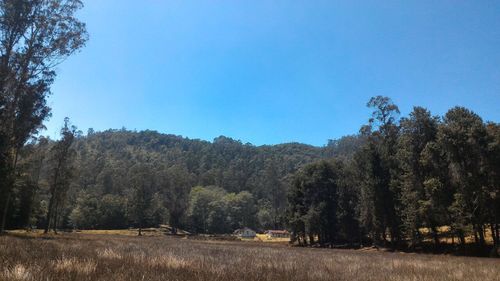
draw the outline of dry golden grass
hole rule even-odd
[[[290,238],[270,238],[265,234],[257,234],[256,240],[260,242],[275,243],[284,243],[286,244],[290,242]]]
[[[86,234],[109,235],[138,236],[138,229],[116,229],[114,230],[76,230],[75,233]],[[21,229],[16,230],[9,230],[8,233],[12,234],[33,237],[47,237],[47,234],[43,234],[43,230],[39,229],[30,231],[28,231]],[[142,236],[164,236],[165,232],[158,228],[146,228],[142,230]],[[51,231],[48,235],[54,235]]]
[[[123,230],[81,230],[77,231],[78,233],[87,234],[92,234],[111,235],[118,235],[133,236],[137,236],[138,234],[138,230],[136,229],[125,229]],[[164,232],[156,228],[148,228],[142,230],[142,235],[145,236],[163,236]]]
[[[458,280],[500,280],[500,260],[496,259],[393,253],[370,251],[316,249],[292,247],[271,243],[251,243],[216,241],[202,241],[169,237],[134,237],[123,235],[94,235],[74,233],[55,236],[35,236],[13,235],[0,237],[0,280],[121,280],[125,281],[148,280],[271,280],[279,281],[284,280]]]
[[[453,240],[451,236],[451,227],[447,226],[442,226],[438,228],[437,229],[437,230],[440,235],[439,241],[442,243],[447,244],[451,244]],[[486,228],[485,231],[485,239],[486,243],[492,245],[493,243],[493,236],[490,228]],[[430,236],[430,229],[426,228],[422,228],[418,230],[421,231],[419,232],[428,237],[424,240],[427,241],[432,241],[432,238]],[[476,241],[475,240],[473,235],[469,235],[465,237],[466,244],[467,243],[473,243]],[[454,240],[456,244],[457,242],[457,238],[455,238]]]

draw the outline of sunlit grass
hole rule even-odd
[[[125,235],[121,232],[116,232],[120,235],[94,235],[78,233],[45,236],[21,235],[0,237],[0,280],[31,280],[35,281],[60,280],[121,280],[125,281],[148,280],[216,280],[220,281],[245,280],[305,281],[312,280],[470,280],[500,280],[500,260],[496,259],[457,257],[442,255],[431,255],[392,253],[379,251],[339,250],[290,247],[279,243],[249,243],[221,241],[202,241],[165,236],[159,237],[140,237]]]
[[[288,243],[290,242],[290,238],[270,238],[265,234],[257,234],[257,235],[256,239],[260,242],[278,243]]]
[[[106,235],[111,235],[134,236],[138,236],[138,229],[116,229],[114,230],[75,230],[70,232],[83,234]],[[8,233],[16,235],[21,235],[25,236],[34,237],[47,236],[54,235],[52,231],[47,234],[43,234],[43,230],[39,229],[31,230],[29,231],[21,229],[16,230],[9,230]],[[156,228],[147,228],[142,230],[142,236],[162,236],[166,233],[160,229]],[[59,233],[63,234],[66,232],[61,232]]]
[[[452,240],[451,227],[449,226],[442,226],[437,228],[440,237],[439,239],[440,243],[449,244],[453,242],[458,243],[458,241],[456,237]],[[485,228],[485,242],[489,244],[493,244],[493,238],[492,233],[490,228]],[[432,238],[430,236],[430,232],[431,232],[429,228],[423,228],[419,229],[419,232],[426,236],[425,242],[426,241],[432,241]],[[474,243],[475,239],[473,235],[467,235],[465,238],[466,243]]]

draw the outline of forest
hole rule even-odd
[[[441,242],[440,228],[448,227],[454,245],[465,246],[470,236],[478,248],[488,248],[487,236],[491,236],[495,248],[500,246],[500,124],[483,120],[479,115],[464,107],[453,107],[442,116],[433,115],[427,108],[416,106],[408,115],[402,116],[397,105],[389,97],[375,96],[366,103],[373,113],[355,134],[330,141],[325,146],[319,147],[298,143],[257,146],[222,136],[209,141],[188,138],[151,131],[133,131],[125,129],[81,132],[68,118],[63,120],[59,139],[43,137],[44,121],[50,117],[51,110],[47,103],[56,74],[55,67],[63,60],[81,49],[88,39],[85,25],[74,16],[83,3],[69,1],[0,1],[0,220],[0,232],[10,229],[42,229],[46,232],[77,229],[119,229],[132,227],[140,229],[165,224],[197,234],[231,234],[236,228],[249,227],[257,230],[274,229],[290,229],[293,241],[300,245],[317,245],[325,247],[375,245],[414,249],[423,244],[429,235],[437,247]]]
[[[439,227],[449,226],[458,245],[465,245],[467,236],[472,236],[478,247],[486,247],[486,232],[491,233],[494,244],[498,246],[500,207],[499,193],[500,127],[497,123],[485,122],[472,111],[461,107],[452,108],[442,117],[434,116],[424,108],[416,106],[408,116],[400,118],[398,107],[388,97],[376,96],[367,103],[374,112],[358,134],[331,141],[322,148],[296,143],[256,146],[222,136],[210,142],[150,131],[135,132],[124,129],[95,132],[91,129],[84,135],[66,119],[59,140],[37,137],[23,145],[19,153],[14,185],[10,191],[11,196],[6,215],[6,228],[82,229],[111,229],[156,227],[163,223],[195,233],[225,234],[242,227],[250,227],[258,230],[287,228],[291,230],[295,242],[304,245],[352,245],[369,244],[416,248],[429,235],[437,246],[440,242]]]

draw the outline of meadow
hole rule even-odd
[[[373,250],[340,250],[292,247],[283,244],[251,242],[196,240],[163,236],[147,236],[139,237],[111,234],[93,234],[71,233],[47,236],[12,234],[0,237],[0,280],[131,280],[276,280],[429,280],[500,280],[500,260],[496,259],[416,254],[396,253]]]

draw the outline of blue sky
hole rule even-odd
[[[432,113],[443,115],[451,106],[460,105],[470,108],[487,120],[500,122],[500,1],[240,1],[88,0],[78,16],[87,24],[90,40],[84,49],[57,67],[58,74],[49,103],[53,110],[46,134],[55,137],[64,117],[68,116],[84,132],[90,127],[100,131],[110,128],[146,129],[208,140],[223,135],[258,145],[296,141],[322,146],[330,139],[357,132],[369,117],[370,111],[364,106],[372,95],[385,95],[391,97],[406,116],[415,104],[427,107]]]

